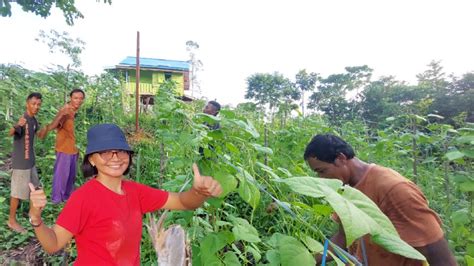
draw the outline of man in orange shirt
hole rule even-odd
[[[58,204],[67,200],[71,194],[74,188],[74,184],[77,170],[78,150],[76,146],[74,124],[75,116],[83,102],[85,97],[84,91],[76,88],[70,92],[70,101],[61,108],[52,122],[43,129],[39,136],[43,136],[52,130],[57,129],[56,143],[55,147],[56,153],[56,159],[54,167],[53,182],[51,199],[54,204]]]
[[[441,265],[445,266],[456,265],[454,257],[450,251],[441,228],[441,221],[435,212],[430,209],[424,195],[416,185],[392,169],[373,164],[369,164],[355,157],[355,153],[350,145],[337,136],[327,134],[325,135],[316,135],[307,146],[304,154],[304,158],[313,171],[323,178],[339,179],[344,183],[359,190],[369,197],[391,221],[402,239],[422,253],[431,265]],[[421,261],[406,258],[386,251],[371,241],[370,236],[364,236],[367,258],[366,265],[382,265],[387,266],[394,265],[422,265]],[[339,246],[344,247],[346,242],[344,232],[342,228],[331,240]],[[362,262],[362,251],[360,245],[356,245],[356,254]]]

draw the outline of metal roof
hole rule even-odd
[[[149,68],[169,70],[185,71],[189,71],[190,67],[189,63],[185,61],[171,60],[152,58],[146,58],[140,57],[140,68]],[[117,67],[136,67],[136,57],[128,56],[117,65]]]

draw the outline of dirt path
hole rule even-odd
[[[0,265],[43,265],[44,259],[44,254],[41,250],[41,247],[39,243],[36,238],[30,238],[24,245],[12,249],[6,250],[0,250]],[[3,165],[0,165],[0,171],[10,174],[11,164],[11,158],[0,158],[4,163]],[[5,187],[10,187],[10,178],[2,175],[0,177],[0,186]],[[1,221],[1,226],[6,226],[5,221]],[[9,211],[6,207],[4,211]],[[8,205],[8,201],[4,204]],[[8,198],[7,195],[4,196]]]

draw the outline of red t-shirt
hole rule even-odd
[[[167,201],[169,193],[161,190],[152,188],[135,182],[126,180],[122,180],[122,189],[125,195],[120,195],[110,190],[94,178],[86,183],[73,193],[58,218],[57,224],[69,231],[75,236],[78,256],[75,265],[140,265],[140,244],[142,233],[142,215],[161,208]]]

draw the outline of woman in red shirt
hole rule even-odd
[[[132,161],[132,152],[121,129],[113,124],[101,124],[90,128],[87,135],[88,143],[86,152],[82,167],[85,177],[94,177],[74,192],[62,210],[55,224],[51,228],[46,226],[41,219],[41,211],[47,203],[46,195],[42,189],[36,190],[30,183],[30,222],[40,243],[47,252],[53,253],[61,249],[74,237],[76,241],[78,255],[75,265],[89,265],[93,264],[108,265],[140,265],[140,243],[142,232],[142,214],[160,209],[189,210],[199,207],[207,198],[218,196],[222,191],[220,184],[210,176],[201,176],[198,167],[193,163],[194,179],[192,188],[186,192],[174,193],[157,189],[125,179],[124,175],[128,174]]]

